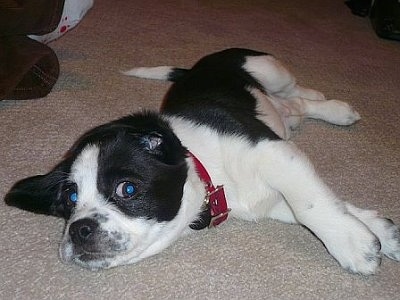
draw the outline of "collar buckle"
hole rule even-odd
[[[210,209],[211,217],[209,228],[214,227],[226,220],[231,209],[227,207],[227,203],[223,185],[218,185],[220,186],[214,187],[208,191],[206,196],[205,201],[208,205]]]
[[[207,191],[207,193],[204,200],[205,204],[207,204],[207,206],[210,202],[210,199],[213,195],[217,193],[224,188],[223,185],[220,185],[218,186],[212,190]],[[214,196],[213,198],[215,198]]]

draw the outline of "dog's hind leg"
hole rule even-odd
[[[301,116],[307,118],[319,119],[336,125],[342,125],[344,126],[353,124],[361,118],[357,111],[354,110],[350,105],[345,102],[338,100],[314,101],[299,97],[294,97],[286,99],[286,103],[280,102],[289,108],[290,114],[286,118],[292,118],[296,116],[296,114]],[[292,128],[295,126],[291,126]]]
[[[294,75],[289,71],[286,68],[281,62],[270,55],[262,55],[260,56],[250,56],[246,57],[246,61],[243,66],[244,71],[245,70],[258,81],[269,95],[273,95],[283,99],[293,97],[301,97],[310,100],[327,100],[321,92],[311,89],[303,87],[297,84]]]
[[[243,68],[261,84],[276,108],[284,118],[286,127],[295,128],[300,122],[302,117],[320,119],[336,125],[350,125],[360,119],[360,115],[348,104],[342,101],[336,100],[326,100],[325,96],[320,92],[312,89],[305,88],[297,84],[294,76],[276,59],[272,56],[268,55],[261,55],[259,56],[250,56],[246,58]]]
[[[316,101],[298,97],[293,97],[285,100],[275,96],[269,96],[258,89],[253,89],[248,91],[254,96],[257,101],[257,118],[262,121],[283,139],[288,140],[291,134],[291,131],[298,127],[304,118],[320,119],[333,124],[340,125],[351,125],[360,119],[360,116],[351,106],[344,102],[335,100],[321,101]]]
[[[353,272],[367,275],[375,272],[381,261],[379,239],[371,228],[351,213],[345,203],[339,199],[319,177],[307,157],[292,143],[283,141],[275,142],[262,142],[257,146],[262,151],[258,154],[263,159],[257,164],[262,168],[257,171],[265,177],[266,183],[272,188],[280,192],[285,199],[293,214],[294,219],[308,228],[323,242],[329,252],[340,264],[344,268]]]

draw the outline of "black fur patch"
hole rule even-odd
[[[228,49],[205,57],[195,64],[193,68],[184,73],[179,73],[180,76],[174,76],[175,83],[171,87],[164,100],[163,107],[163,112],[170,115],[176,115],[190,120],[198,124],[209,126],[221,134],[237,135],[247,138],[254,143],[264,139],[276,140],[281,139],[272,130],[261,121],[257,119],[256,100],[245,88],[253,87],[263,90],[259,82],[255,79],[242,68],[245,62],[246,57],[251,56],[267,55],[268,54],[246,49]]]
[[[183,193],[183,186],[186,180],[187,170],[186,159],[186,150],[172,131],[168,123],[163,120],[156,114],[147,112],[140,114],[131,115],[96,128],[86,133],[74,148],[81,149],[88,144],[97,144],[100,149],[98,164],[97,185],[98,189],[108,200],[116,205],[122,212],[131,217],[143,217],[149,219],[155,219],[160,222],[172,220],[179,210]],[[127,200],[116,197],[115,191],[118,184],[127,181],[132,182],[135,187],[135,194],[131,199]]]

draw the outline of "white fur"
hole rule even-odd
[[[78,201],[76,210],[88,210],[97,207],[105,202],[100,193],[98,192],[97,187],[98,160],[99,150],[97,146],[91,145],[86,147],[77,158],[71,167],[70,181],[76,183],[78,190],[79,198],[84,199],[84,201]]]
[[[128,76],[135,76],[135,77],[152,79],[161,80],[168,80],[168,76],[171,72],[173,68],[169,66],[158,66],[156,67],[144,67],[134,68],[130,70],[126,71],[122,71],[121,73]]]

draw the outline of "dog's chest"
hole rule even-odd
[[[215,186],[223,185],[224,187],[228,207],[232,209],[230,215],[234,217],[238,217],[250,220],[262,218],[267,216],[272,207],[282,199],[282,195],[271,188],[258,170],[263,163],[263,156],[261,153],[268,142],[264,143],[253,144],[243,138],[232,136],[222,136],[211,129],[203,126],[196,125],[188,121],[176,118],[171,118],[171,124],[175,133],[179,138],[184,146],[196,156],[203,164],[207,170]]]

